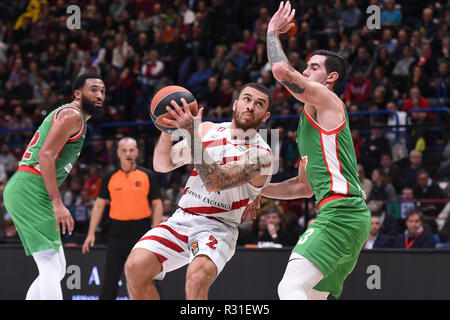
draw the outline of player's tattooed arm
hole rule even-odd
[[[279,39],[274,30],[267,33],[267,48],[268,60],[273,70],[275,66],[273,65],[281,62],[285,69],[287,69],[291,72],[283,72],[282,78],[277,78],[285,87],[294,93],[301,94],[305,91],[305,87],[301,87],[293,81],[290,75],[296,71],[289,63],[288,59],[284,53]],[[273,74],[277,77],[280,72],[275,73],[275,69]],[[277,66],[276,69],[280,69]]]
[[[194,162],[194,166],[205,184],[206,189],[211,192],[218,191],[238,186],[248,182],[252,182],[256,178],[268,175],[268,171],[271,165],[271,155],[269,151],[263,150],[250,149],[239,161],[232,162],[226,165],[220,166],[211,159],[207,152],[203,152],[203,160],[200,164]]]
[[[279,39],[275,32],[276,31],[268,31],[267,36],[267,53],[269,62],[272,68],[274,64],[283,61],[287,63],[288,63],[288,60],[283,50]]]

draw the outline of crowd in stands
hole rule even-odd
[[[268,87],[273,97],[272,115],[285,117],[274,117],[265,126],[279,133],[280,144],[279,169],[272,181],[282,181],[296,175],[299,162],[296,140],[297,117],[303,112],[303,104],[295,99],[273,78],[267,58],[265,41],[268,21],[280,3],[274,0],[175,0],[171,1],[141,0],[82,0],[78,1],[46,0],[12,1],[0,1],[0,196],[8,179],[13,173],[34,130],[51,110],[72,99],[71,83],[76,76],[88,71],[101,73],[107,87],[106,111],[103,117],[90,120],[88,138],[80,158],[61,187],[64,203],[71,210],[76,222],[75,236],[66,242],[77,242],[84,238],[92,204],[96,197],[102,176],[117,166],[116,146],[118,138],[128,135],[139,139],[140,165],[152,168],[153,146],[160,132],[149,123],[148,103],[159,88],[172,84],[187,87],[205,108],[204,117],[214,121],[229,120],[232,115],[231,106],[243,84],[254,80]],[[347,106],[361,181],[367,196],[367,201],[380,230],[390,238],[389,243],[394,247],[398,236],[412,233],[405,222],[410,215],[432,234],[433,243],[450,241],[449,203],[450,155],[448,124],[450,118],[445,111],[427,112],[429,108],[447,108],[450,94],[449,49],[450,1],[395,0],[291,0],[292,5],[296,10],[295,27],[280,38],[292,67],[301,72],[315,49],[326,49],[341,53],[348,65],[345,85],[335,91]],[[291,247],[317,213],[313,200],[279,201],[263,199],[256,224],[242,224],[239,245],[269,243]],[[173,172],[158,175],[164,196],[164,213],[166,217],[173,212],[192,167],[187,166]],[[14,239],[17,234],[1,200],[0,215],[0,239]],[[81,29],[68,30],[66,7],[71,4],[79,5],[81,14]],[[377,4],[381,9],[381,29],[368,29],[366,7]],[[99,230],[109,227],[105,220]],[[138,125],[120,125],[132,121]],[[118,125],[104,127],[105,123]]]

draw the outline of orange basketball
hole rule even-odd
[[[168,106],[173,109],[171,102],[173,99],[182,109],[183,105],[180,98],[184,98],[189,106],[192,114],[196,115],[198,111],[198,105],[196,100],[192,93],[186,89],[180,86],[171,85],[163,88],[158,91],[153,97],[150,106],[150,115],[153,122],[157,128],[161,130],[170,133],[178,129],[176,127],[170,125],[163,120],[164,118],[173,119],[173,117],[167,112],[166,107]]]

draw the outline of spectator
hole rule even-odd
[[[413,187],[404,187],[402,190],[400,200],[401,200],[400,207],[400,216],[402,220],[406,219],[407,212],[416,207],[416,203],[415,201]]]
[[[361,11],[357,6],[357,4],[355,0],[347,0],[346,3],[346,8],[342,13],[340,17],[340,25],[344,27],[344,31],[346,34],[351,33],[351,32],[359,27],[361,23]]]
[[[372,170],[377,167],[378,167],[381,159],[381,155],[386,153],[390,153],[390,149],[389,142],[385,136],[382,129],[376,128],[372,128],[370,136],[363,138],[363,145],[361,149],[361,156],[359,160],[363,165],[368,175],[371,175]],[[378,121],[374,123],[374,127],[378,127],[384,125],[382,122]]]
[[[113,0],[109,7],[109,13],[113,18],[115,22],[119,22],[126,7],[127,3],[127,1],[125,0]]]
[[[231,47],[231,50],[226,57],[226,60],[232,60],[234,63],[238,71],[243,70],[247,62],[247,58],[246,55],[241,52],[239,43],[233,43]]]
[[[211,76],[208,80],[207,85],[207,90],[204,92],[198,95],[198,100],[200,104],[204,104],[205,106],[204,115],[208,116],[209,118],[209,112],[215,109],[218,105],[218,97],[219,93],[218,84],[217,78],[215,76]]]
[[[381,18],[381,23],[384,28],[397,28],[401,25],[402,21],[402,13],[401,11],[396,9],[395,6],[395,1],[393,0],[387,0],[385,5],[382,11]]]
[[[407,88],[408,82],[411,75],[411,70],[415,59],[412,55],[412,49],[408,46],[404,46],[401,59],[397,61],[391,75],[396,88],[399,88],[400,93],[407,93]]]
[[[9,77],[6,83],[6,89],[10,90],[16,86],[20,84],[22,74],[26,73],[26,69],[23,66],[23,61],[21,58],[17,58],[14,62],[14,64],[9,76]]]
[[[248,57],[252,55],[255,51],[256,47],[256,40],[252,35],[250,30],[247,29],[243,31],[243,40],[241,44],[241,49],[242,53]]]
[[[401,190],[401,171],[399,167],[395,164],[393,163],[391,155],[389,153],[385,153],[381,155],[381,158],[380,162],[381,166],[380,168],[395,188],[397,194],[400,194]]]
[[[434,74],[436,67],[437,61],[436,56],[433,54],[430,43],[423,43],[421,47],[421,51],[417,65],[418,66],[422,68],[424,72],[424,74],[430,76]]]
[[[415,185],[417,172],[421,169],[423,169],[422,162],[422,152],[421,152],[417,150],[411,150],[409,154],[409,163],[407,167],[402,170],[402,175],[401,173],[403,183],[403,187],[412,187]]]
[[[389,126],[397,126],[395,125],[404,126],[408,124],[407,113],[403,111],[399,111],[397,104],[394,100],[389,100],[386,106],[386,109],[394,113],[388,115],[387,124]],[[394,147],[397,142],[397,131],[398,133],[398,143],[404,147],[406,136],[406,127],[400,127],[398,128],[394,128],[385,134],[386,138],[388,139],[393,150],[392,154],[394,155],[394,161],[400,160],[408,155],[405,154],[399,154],[396,152],[394,152]]]
[[[151,50],[149,54],[149,59],[143,63],[142,67],[140,71],[140,77],[138,77],[141,89],[146,97],[150,97],[154,89],[159,81],[160,81],[164,74],[164,66],[163,62],[159,60],[159,55],[157,50]]]
[[[360,46],[357,50],[357,56],[355,60],[354,59],[348,70],[348,74],[353,74],[357,71],[362,71],[365,78],[367,78],[371,75],[373,66],[374,63],[372,58],[369,56],[368,49],[366,46]]]
[[[275,91],[277,88],[272,72],[268,71],[264,71],[261,73],[261,77],[260,77],[258,82],[265,86],[269,91],[272,97],[273,98]]]
[[[361,164],[358,164],[358,177],[360,181],[367,199],[370,199],[372,190],[373,188],[373,184],[371,180],[367,178],[366,179],[364,168]]]
[[[339,27],[339,15],[337,11],[335,10],[334,3],[331,1],[326,1],[323,5],[321,9],[319,6],[319,15],[321,19],[321,22],[324,27],[322,32],[329,35],[338,33]]]
[[[435,114],[431,113],[423,112],[413,112],[408,115],[410,119],[413,124],[418,125],[415,131],[413,136],[413,140],[411,144],[416,146],[414,148],[421,151],[424,151],[426,146],[426,128],[419,126],[429,121],[434,122],[435,120]],[[404,101],[403,107],[402,111],[407,112],[416,109],[423,109],[425,110],[430,108],[429,100],[422,96],[418,87],[413,87],[410,91],[410,97]]]
[[[439,163],[438,174],[439,177],[450,178],[450,140],[448,140],[447,144],[444,149],[443,154],[443,158],[444,158],[440,164]]]
[[[211,69],[209,68],[205,59],[201,57],[201,58],[197,59],[197,69],[189,78],[186,85],[191,90],[194,95],[198,95],[207,91],[207,83],[209,78],[213,75]]]
[[[17,168],[17,159],[11,151],[11,150],[8,144],[4,143],[1,145],[0,154],[0,165],[4,168],[5,172],[8,177],[12,175],[15,171]]]
[[[392,201],[396,199],[396,194],[394,186],[389,182],[388,178],[385,174],[382,169],[377,168],[372,171],[372,177],[373,187],[369,201],[374,200],[385,200]]]
[[[448,106],[450,95],[450,81],[449,66],[449,62],[445,60],[442,60],[439,62],[438,73],[434,80],[434,85],[436,89],[437,93],[437,106]]]
[[[383,201],[379,200],[373,200],[368,202],[368,208],[370,209],[372,216],[376,216],[380,218],[380,222],[381,226],[380,229],[380,233],[388,236],[393,239],[395,239],[399,232],[399,224],[397,220],[391,215],[386,212],[385,207]]]
[[[185,1],[182,1],[179,7],[179,12],[180,14],[183,18],[183,24],[186,25],[190,25],[194,23],[196,18],[195,15],[195,13],[190,9]]]
[[[433,21],[433,9],[432,9],[428,7],[424,9],[423,9],[421,21],[417,24],[415,29],[419,31],[426,39],[430,39],[434,36],[438,29],[438,25]]]
[[[408,33],[409,32],[405,29],[403,28],[398,31],[397,36],[397,45],[395,50],[393,54],[393,58],[397,60],[401,59],[401,58],[403,54],[403,48],[407,46],[411,48],[411,57],[416,58],[413,50],[411,46],[410,45],[410,41]]]
[[[216,46],[215,51],[215,55],[211,62],[211,70],[212,70],[214,74],[221,74],[223,73],[226,66],[226,58],[227,48],[224,44],[220,44]],[[265,50],[264,53],[267,57],[266,51]]]
[[[124,38],[121,34],[117,34],[115,38],[115,45],[112,54],[112,60],[111,64],[120,70],[124,67],[128,59],[134,55],[134,51],[132,48]]]
[[[395,66],[395,61],[391,58],[390,53],[386,46],[381,46],[376,53],[375,62],[374,67],[381,66],[383,67],[387,76],[391,76],[390,75]]]
[[[380,50],[383,46],[388,52],[389,56],[393,55],[393,54],[395,51],[397,44],[397,43],[396,39],[394,39],[392,34],[392,30],[388,28],[387,28],[383,30],[383,33],[381,41],[378,47]]]
[[[425,221],[431,228],[434,233],[438,232],[437,231],[437,225],[435,219],[443,208],[443,204],[439,202],[424,202],[428,199],[435,200],[439,200],[443,199],[442,191],[437,183],[434,182],[426,171],[422,169],[417,172],[417,182],[414,187],[414,195],[416,199],[420,200],[424,200],[421,204],[422,213],[425,217],[430,218]]]
[[[409,87],[408,85],[409,90],[414,87],[418,87],[420,91],[423,95],[425,97],[430,97],[434,95],[435,95],[436,91],[434,90],[430,84],[430,79],[425,75],[423,70],[420,66],[416,65],[415,65],[412,70],[412,77],[410,77],[408,81],[409,85]]]
[[[138,15],[138,19],[136,21],[136,27],[139,32],[143,32],[145,33],[149,31],[150,29],[152,19],[147,16],[145,11],[139,11]]]
[[[364,105],[364,103],[368,102],[370,95],[372,87],[371,81],[368,78],[364,77],[364,73],[360,70],[356,70],[354,74],[352,75],[350,80],[347,85],[345,93],[345,101],[347,105],[354,103]]]
[[[137,43],[133,46],[135,52],[140,55],[143,56],[149,52],[150,52],[151,47],[148,35],[144,32],[140,32],[137,39]]]
[[[223,78],[221,82],[221,83],[218,96],[218,102],[219,106],[222,110],[220,111],[216,110],[220,116],[221,117],[230,117],[231,115],[232,110],[231,110],[233,102],[232,99],[234,88],[233,88],[231,80],[227,78]]]
[[[406,225],[406,229],[404,233],[398,235],[395,243],[393,247],[399,248],[410,249],[433,248],[435,247],[435,241],[432,233],[424,228],[422,224],[423,218],[421,211],[416,209],[412,209],[407,215],[405,223]]]
[[[259,241],[260,237],[261,237],[266,233],[267,229],[266,216],[262,214],[258,214],[255,220],[251,225],[250,231],[240,226],[239,233],[237,243],[239,245],[257,245]]]
[[[89,197],[94,200],[97,196],[100,189],[101,179],[100,172],[99,168],[95,165],[91,165],[89,169],[89,178],[85,180],[84,184],[83,185],[83,189],[88,190],[89,192]]]
[[[392,242],[392,238],[384,234],[380,233],[381,224],[380,217],[378,216],[372,215],[371,220],[371,227],[368,239],[365,243],[363,247],[365,249],[389,248],[392,247],[393,243]]]
[[[254,38],[258,40],[262,40],[265,42],[266,33],[266,29],[270,19],[268,8],[262,7],[259,12],[259,17],[254,23],[253,28],[253,32]]]
[[[277,207],[268,207],[263,213],[265,217],[267,228],[266,230],[258,239],[259,242],[272,242],[281,244],[283,246],[294,246],[298,239],[294,235],[281,226],[281,219],[282,215],[280,211]]]

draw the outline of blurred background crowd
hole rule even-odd
[[[81,243],[87,231],[91,207],[98,193],[102,176],[117,167],[117,140],[126,135],[138,139],[140,152],[139,164],[152,169],[153,147],[160,133],[151,123],[148,113],[148,103],[159,88],[172,84],[184,86],[195,95],[199,104],[205,107],[204,118],[214,121],[228,121],[232,115],[231,106],[243,84],[254,80],[268,87],[273,97],[272,117],[264,127],[279,133],[279,169],[272,182],[282,181],[296,175],[299,162],[295,132],[304,106],[274,80],[268,64],[265,44],[267,23],[280,4],[275,0],[110,0],[63,1],[59,0],[0,1],[0,195],[8,179],[15,171],[22,154],[34,131],[48,113],[63,103],[71,101],[71,83],[76,76],[88,71],[100,73],[104,77],[107,88],[105,116],[90,120],[87,142],[77,164],[61,187],[64,203],[71,210],[76,222],[74,237],[65,238],[66,243]],[[347,105],[360,176],[372,214],[378,219],[379,231],[391,238],[390,246],[395,246],[395,238],[408,230],[405,220],[410,209],[419,208],[422,226],[433,235],[433,246],[449,242],[450,224],[448,220],[450,187],[450,158],[448,101],[450,92],[449,49],[450,1],[395,0],[291,0],[292,6],[296,8],[295,27],[281,37],[286,54],[292,66],[301,72],[315,49],[327,49],[343,54],[348,64],[346,83],[335,91]],[[313,200],[277,201],[262,199],[257,222],[242,224],[239,245],[292,246],[317,213]],[[193,167],[186,166],[173,172],[158,175],[163,194],[164,216],[171,216]],[[0,242],[18,242],[17,233],[1,200],[0,215]],[[81,29],[68,30],[66,8],[72,4],[79,6],[81,14]],[[366,8],[370,5],[378,5],[381,13],[379,30],[368,28]],[[108,227],[107,214],[98,229],[100,244]]]

